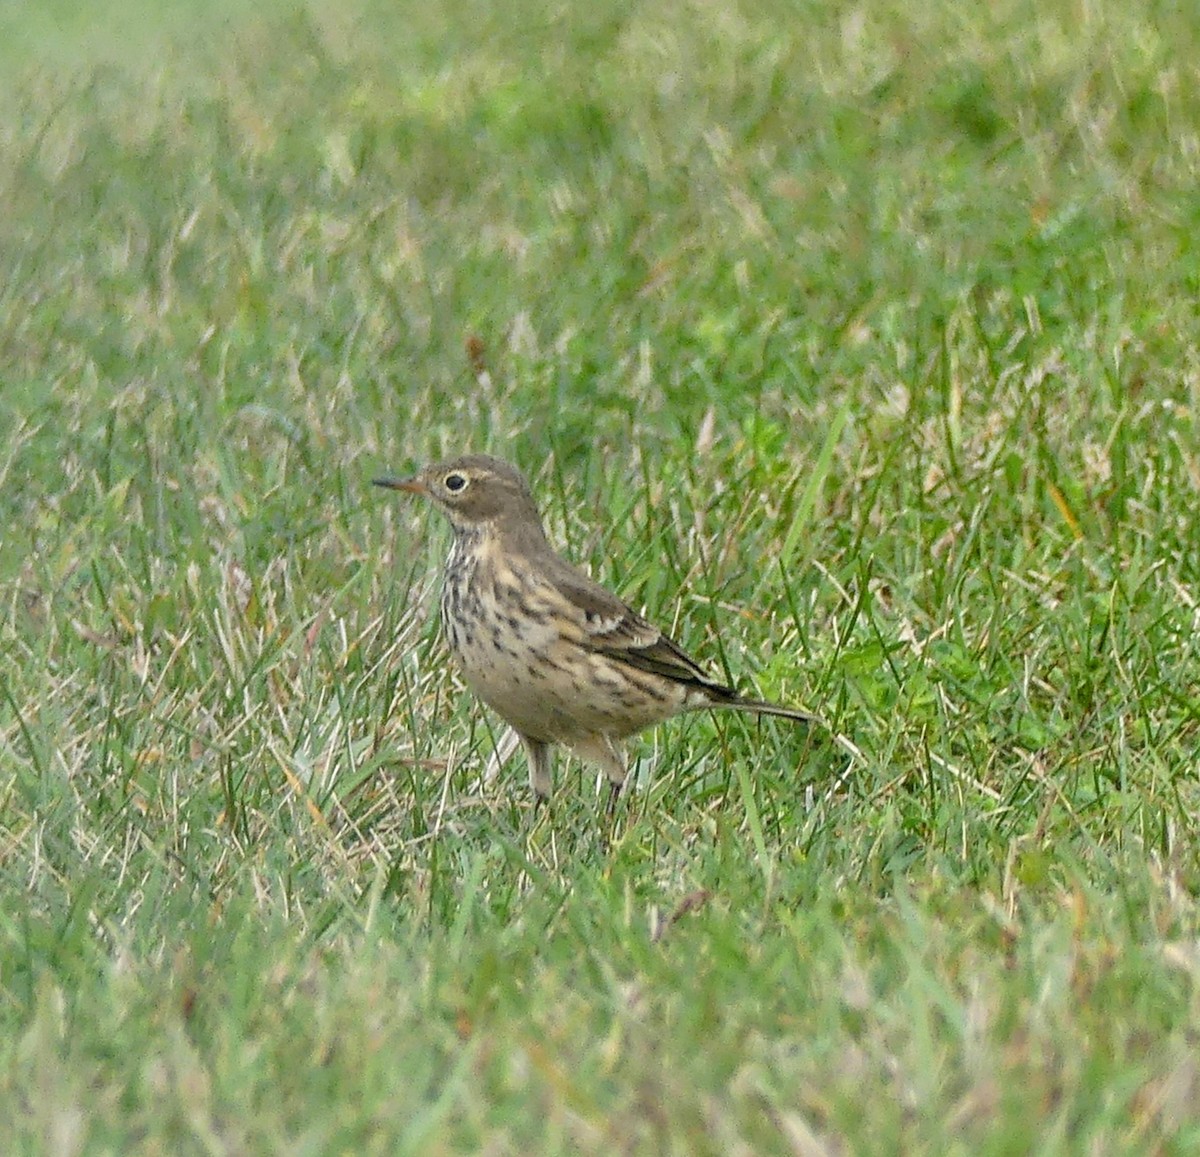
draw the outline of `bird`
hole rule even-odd
[[[527,479],[516,467],[494,456],[470,453],[424,466],[410,477],[375,477],[373,485],[425,497],[447,517],[454,534],[444,570],[440,604],[441,627],[452,658],[468,688],[512,727],[526,752],[531,790],[538,805],[550,799],[553,788],[552,750],[559,745],[602,770],[610,786],[610,815],[627,778],[623,740],[683,712],[717,708],[774,716],[807,725],[817,717],[781,704],[745,696],[707,674],[671,637],[553,550]]]

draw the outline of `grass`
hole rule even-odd
[[[1200,858],[1197,854],[1197,563],[1200,33],[1177,6],[888,4],[594,5],[283,5],[124,8],[107,18],[1,9],[0,527],[0,1139],[9,1154],[339,1152],[1187,1153],[1200,1144]],[[680,719],[646,736],[612,850],[598,836],[604,801],[590,772],[561,760],[553,808],[533,817],[520,756],[483,775],[502,728],[460,691],[430,613],[446,531],[422,508],[370,491],[369,478],[469,446],[503,453],[530,471],[553,539],[741,687],[820,711],[828,731],[726,718]]]

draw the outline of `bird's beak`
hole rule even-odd
[[[417,477],[404,478],[382,477],[373,480],[373,485],[395,490],[399,490],[420,495],[428,495],[428,487]]]

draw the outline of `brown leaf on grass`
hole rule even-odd
[[[478,335],[470,334],[465,340],[465,350],[472,370],[478,375],[486,372],[485,354],[486,350],[484,342]]]
[[[700,909],[711,899],[712,893],[706,889],[697,889],[683,897],[672,912],[669,917],[661,921],[657,921],[651,936],[652,943],[659,943],[670,929],[684,916]]]
[[[76,620],[72,620],[72,626],[78,635],[83,641],[95,646],[108,650],[116,649],[121,646],[121,639],[114,634],[105,634],[94,630]]]

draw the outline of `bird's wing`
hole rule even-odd
[[[671,639],[594,580],[549,551],[541,561],[540,573],[560,614],[560,633],[573,644],[629,666],[673,681],[703,695],[694,705],[720,706],[783,717],[800,722],[813,722],[815,717],[801,711],[763,700],[745,698],[728,686],[712,679]]]
[[[555,567],[551,578],[556,589],[578,613],[575,620],[582,629],[582,636],[578,641],[589,649],[638,669],[683,683],[719,692],[727,689],[709,678],[703,671],[674,641],[604,588],[570,565],[563,562],[561,568]]]

